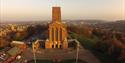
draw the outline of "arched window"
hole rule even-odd
[[[54,41],[54,28],[52,28],[52,41]]]
[[[59,32],[58,34],[58,28],[56,28],[56,41],[58,41],[58,36]]]
[[[62,41],[62,28],[60,28],[60,41]]]

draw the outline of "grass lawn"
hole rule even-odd
[[[75,59],[71,59],[69,60],[64,60],[60,62],[57,63],[75,63]],[[53,61],[47,60],[38,60],[35,62],[40,63],[55,63]],[[78,63],[87,63],[85,61],[79,60],[78,59]],[[31,61],[27,63],[34,63],[34,60]]]
[[[36,60],[36,63],[54,63],[52,61],[48,60]],[[33,59],[32,61],[27,62],[29,63],[35,63]]]

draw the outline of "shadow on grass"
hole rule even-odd
[[[75,63],[76,62],[75,59],[71,59],[67,60],[63,60],[60,62],[54,62],[50,60],[36,60],[37,63]],[[78,60],[78,63],[87,63],[87,62],[80,60]],[[27,63],[35,63],[34,60],[32,60]]]
[[[36,63],[55,63],[53,61],[49,60],[36,60]],[[34,60],[32,60],[27,63],[35,63]]]
[[[59,63],[76,63],[76,60],[75,59],[71,59],[69,60],[64,60]],[[87,63],[87,62],[80,60],[78,60],[78,63]]]

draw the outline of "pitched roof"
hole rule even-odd
[[[20,53],[21,51],[22,50],[16,47],[14,47],[8,51],[7,52],[9,55],[14,56]]]

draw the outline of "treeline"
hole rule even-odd
[[[79,40],[83,46],[84,47],[88,49],[92,52],[104,63],[124,63],[125,61],[125,37],[121,32],[117,32],[110,30],[105,29],[93,28],[89,26],[81,25],[75,25],[67,27],[69,28],[70,36],[71,34],[72,38],[75,38]]]
[[[16,41],[21,41],[25,40],[34,35],[43,34],[44,34],[43,32],[47,31],[47,27],[48,29],[47,25],[32,25],[28,26],[25,30],[24,28],[22,31],[14,31],[10,30],[12,31],[10,32],[5,36],[0,37],[0,47],[4,47],[9,45],[13,40]],[[45,34],[45,35],[46,35],[47,34]]]

